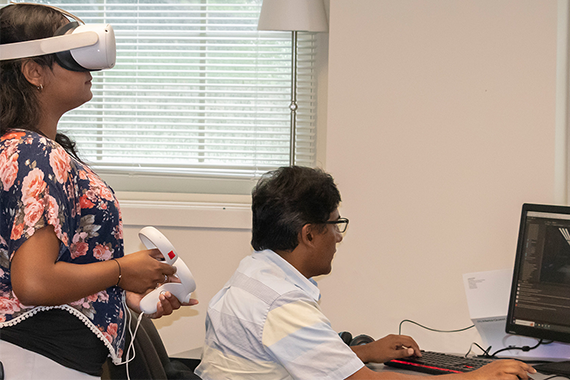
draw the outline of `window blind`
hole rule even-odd
[[[68,113],[60,121],[59,129],[76,140],[81,157],[99,173],[136,175],[203,176],[226,178],[255,178],[266,171],[289,164],[291,76],[291,32],[256,31],[262,0],[61,0],[48,3],[73,13],[88,23],[109,23],[114,27],[117,44],[117,62],[113,69],[93,73],[93,100]],[[313,166],[315,161],[316,87],[315,62],[315,39],[313,34],[299,32],[298,37],[297,111],[296,164]]]

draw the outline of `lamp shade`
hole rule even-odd
[[[328,25],[323,0],[263,0],[262,6],[258,23],[258,30],[300,31],[317,32],[324,32],[328,31]]]

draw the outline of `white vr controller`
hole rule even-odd
[[[167,238],[159,231],[155,227],[145,227],[139,231],[139,238],[147,249],[152,249],[157,248],[164,257],[166,263],[177,268],[175,276],[180,279],[180,283],[176,282],[165,283],[152,291],[143,298],[140,303],[141,311],[147,314],[152,314],[156,312],[160,294],[168,291],[173,295],[181,302],[185,303],[189,302],[191,294],[196,288],[196,284],[191,272],[183,261],[176,253],[173,246]]]

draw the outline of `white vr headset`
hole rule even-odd
[[[73,21],[59,28],[53,37],[0,45],[0,60],[6,60],[31,57],[55,53],[57,62],[65,69],[73,71],[94,71],[111,68],[115,65],[116,55],[116,45],[114,31],[111,25],[105,24],[81,25],[77,22]]]

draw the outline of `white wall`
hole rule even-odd
[[[471,325],[462,282],[462,273],[508,268],[513,264],[522,202],[554,203],[557,1],[485,0],[357,0],[330,0],[329,81],[327,144],[327,169],[337,179],[343,198],[341,214],[351,219],[349,230],[337,253],[332,275],[319,282],[325,299],[321,305],[336,329],[379,336],[398,332],[398,323],[407,318],[431,327],[448,330]],[[424,348],[465,353],[476,336],[474,331],[453,335],[436,334],[406,323],[402,333],[413,335]]]
[[[462,328],[470,324],[462,282],[462,273],[512,267],[521,203],[525,202],[555,203],[555,180],[556,86],[557,0],[330,0],[328,104],[320,99],[320,106],[326,105],[327,126],[325,167],[336,179],[343,197],[341,214],[351,220],[344,242],[339,246],[332,274],[318,279],[323,296],[322,307],[336,329],[381,336],[398,331],[399,321],[407,318],[438,329]],[[141,226],[160,221],[159,228],[171,239],[196,276],[200,306],[179,312],[156,322],[170,355],[202,345],[206,304],[232,274],[240,259],[251,252],[247,222],[224,226],[217,224],[179,223],[193,218],[192,210],[141,211],[127,206],[125,212],[127,252],[142,249],[135,234]],[[435,334],[406,323],[402,333],[413,335],[425,349],[465,352],[477,335],[474,331],[451,335]],[[218,209],[213,217],[223,221],[228,216]],[[248,219],[247,206],[236,213]]]

